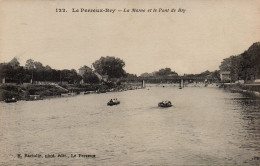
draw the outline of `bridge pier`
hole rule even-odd
[[[142,88],[145,88],[145,82],[146,81],[142,80]]]
[[[180,88],[183,88],[184,86],[184,82],[182,78],[180,81]]]

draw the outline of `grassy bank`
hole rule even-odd
[[[60,96],[65,93],[72,92],[79,94],[81,92],[91,91],[102,92],[120,91],[127,90],[135,89],[140,87],[139,85],[135,84],[122,84],[108,83],[105,83],[101,84],[69,84],[60,86],[56,85],[47,85],[27,84],[23,84],[19,85],[15,84],[1,84],[0,87],[0,101],[4,101],[6,99],[11,98],[15,98],[18,100],[26,100],[30,98],[30,95],[39,95],[43,98],[54,96]]]
[[[8,98],[12,98],[13,97],[17,99],[18,100],[24,100],[28,99],[30,95],[39,95],[43,97],[51,96],[55,96],[68,92],[60,88],[58,88],[53,85],[43,85],[25,84],[21,85],[11,84],[1,84],[0,87],[0,101],[2,101]]]

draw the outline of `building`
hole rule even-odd
[[[230,82],[231,81],[230,72],[231,71],[220,71],[220,78],[222,82]]]
[[[86,72],[92,73],[91,72],[94,70],[89,67],[85,65],[83,67],[79,68],[79,75],[82,76],[84,76],[82,75]]]
[[[255,78],[254,83],[260,83],[260,79],[256,79]]]
[[[93,73],[98,77],[99,81],[108,81],[108,76],[106,75],[102,75],[100,74],[95,71],[92,71],[94,70],[88,67],[89,66],[84,65],[83,67],[79,68],[79,75],[82,76],[83,76],[83,74],[87,72],[88,73]],[[84,83],[83,79],[79,82],[82,84]]]
[[[103,81],[101,80],[105,81],[108,81],[108,75],[100,75],[100,74],[96,72],[92,72],[98,77],[99,81]]]

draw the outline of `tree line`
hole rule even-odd
[[[260,78],[260,42],[257,42],[255,43],[249,47],[249,49],[238,55],[231,56],[227,58],[224,59],[219,67],[221,71],[230,71],[230,73],[231,81],[234,82],[238,80],[244,80],[245,82],[254,80],[258,78]]]
[[[158,77],[162,78],[171,77],[178,77],[178,74],[174,71],[167,67],[151,73],[142,73],[139,78],[134,74],[127,73],[124,69],[125,63],[122,59],[110,56],[106,56],[99,59],[92,63],[93,71],[84,73],[83,75],[79,75],[75,69],[68,70],[68,69],[59,70],[53,69],[47,65],[45,66],[40,62],[29,59],[26,61],[25,66],[21,66],[17,58],[13,58],[10,62],[6,63],[0,63],[0,80],[5,79],[6,82],[21,83],[36,81],[61,82],[66,82],[70,84],[78,84],[82,79],[86,83],[99,83],[101,78],[98,78],[97,73],[103,76],[107,76],[110,80],[117,79],[123,79],[127,81],[132,81],[147,77]],[[241,54],[229,57],[224,59],[219,67],[220,71],[230,71],[231,81],[243,80],[247,81],[254,80],[260,77],[260,42],[256,42],[247,50]],[[195,77],[193,78],[210,77],[219,80],[219,70],[217,70],[212,72],[206,71],[199,74],[185,74],[184,77]]]
[[[144,73],[140,75],[140,77],[145,78],[156,78],[167,79],[171,77],[172,78],[178,78],[179,76],[177,72],[171,70],[173,69],[167,67],[165,68],[160,69],[157,71],[155,71],[151,73]],[[220,75],[219,70],[214,70],[216,71],[211,72],[207,70],[198,74],[185,74],[182,76],[181,77],[188,79],[188,78],[199,79],[209,79],[219,81],[220,79]]]
[[[143,73],[139,76],[141,77],[145,77],[143,78],[148,77],[157,77],[172,76],[178,76],[178,72],[177,74],[174,70],[173,72],[172,69],[168,67],[164,68],[162,68],[157,71],[151,72],[153,73],[149,73],[145,72],[147,73]]]
[[[92,65],[94,67],[93,71],[88,72],[86,71],[83,75],[79,75],[75,69],[68,70],[68,69],[59,70],[53,69],[48,65],[44,66],[41,62],[35,61],[32,59],[28,59],[25,64],[25,66],[21,66],[17,58],[13,58],[10,62],[6,63],[0,63],[0,76],[1,80],[5,78],[5,82],[20,83],[20,84],[24,83],[28,83],[32,81],[49,82],[66,82],[70,84],[75,84],[80,83],[81,80],[84,80],[85,83],[98,83],[101,81],[99,77],[98,79],[97,73],[102,76],[106,76],[110,79],[114,79],[123,78],[130,79],[137,78],[137,76],[133,74],[126,73],[124,69],[125,63],[124,61],[118,58],[108,56],[106,57],[102,57],[94,62]]]
[[[65,81],[72,83],[78,82],[82,79],[77,73],[75,69],[70,70],[64,69],[65,70],[60,70],[52,69],[49,65],[45,66],[40,62],[35,61],[31,59],[27,59],[25,66],[20,66],[20,64],[17,58],[13,58],[9,63],[1,63],[0,66],[0,78],[2,79],[4,78],[6,82],[22,83],[31,82],[31,80],[36,81],[60,82]]]

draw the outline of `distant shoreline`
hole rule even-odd
[[[102,93],[113,92],[117,92],[130,90],[141,89],[141,85],[137,84],[133,84],[113,85],[109,86],[109,85],[96,84],[90,85],[68,85],[64,86],[54,85],[49,85],[27,84],[23,84],[19,85],[13,84],[1,84],[0,87],[0,101],[4,101],[7,99],[15,98],[17,101],[22,100],[31,101],[36,100],[40,100],[53,98],[66,97],[76,96],[77,95],[86,93],[85,95],[93,93],[97,94]]]
[[[115,85],[112,87],[105,85],[100,84],[90,85],[67,85],[63,86],[55,85],[24,84],[19,85],[13,84],[0,84],[0,101],[4,101],[7,99],[14,98],[18,101],[22,101],[20,100],[26,101],[43,100],[48,99],[66,97],[70,97],[80,95],[96,94],[112,92],[119,92],[131,90],[142,89],[141,83],[127,83],[122,85]],[[200,83],[196,84],[188,84],[184,85],[184,88],[193,87],[217,87],[227,89],[231,91],[231,92],[235,92],[242,93],[250,95],[254,97],[260,97],[260,84],[244,84],[226,83],[222,84],[216,83],[209,84]],[[149,83],[145,85],[147,88],[152,87],[179,87],[179,83],[173,84],[153,83]]]

